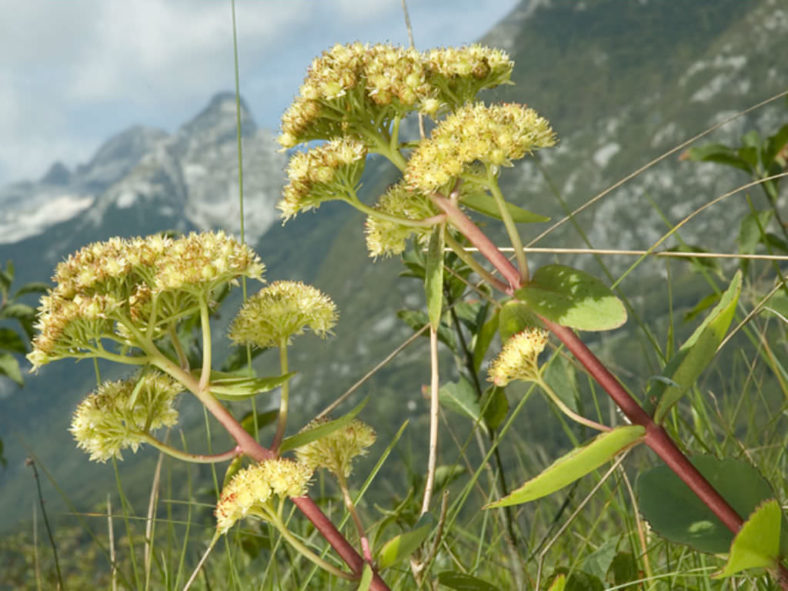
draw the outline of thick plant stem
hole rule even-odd
[[[206,391],[200,390],[198,380],[162,355],[153,358],[151,363],[178,380],[191,390],[237,442],[243,452],[254,460],[260,462],[277,457],[275,453],[259,444],[241,425],[221,403]],[[314,502],[310,497],[292,498],[293,502],[309,520],[352,570],[355,575],[360,576],[364,565],[364,560]],[[369,588],[373,591],[391,591],[376,572]]]
[[[522,282],[520,273],[477,226],[455,205],[448,199],[439,195],[433,195],[432,198],[435,204],[447,214],[450,223],[460,231],[493,265],[504,277],[509,283],[508,293],[512,293]]]
[[[284,436],[287,422],[289,402],[289,381],[285,381],[282,385],[281,390],[280,407],[276,431],[272,442],[271,449],[276,453]],[[287,339],[282,339],[279,346],[280,352],[280,367],[282,375],[287,374],[289,370],[288,366],[287,343]]]
[[[631,422],[646,427],[645,442],[724,524],[734,534],[738,532],[743,522],[741,517],[713,487],[678,448],[664,429],[654,421],[626,391],[617,380],[571,329],[556,324],[544,318],[540,318],[546,327],[561,340],[592,376],[607,392]]]

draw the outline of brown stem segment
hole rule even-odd
[[[164,357],[154,360],[154,364],[180,381],[191,390],[237,442],[243,453],[260,462],[277,457],[275,453],[259,444],[241,425],[223,405],[209,393],[199,388],[197,381],[192,375]],[[355,575],[361,576],[364,565],[364,560],[314,502],[310,497],[292,498],[294,503],[348,565]],[[369,588],[374,591],[391,591],[388,586],[376,572]]]
[[[645,442],[709,508],[732,533],[737,533],[741,527],[743,520],[729,504],[691,463],[670,438],[666,431],[651,418],[629,394],[616,379],[571,329],[556,324],[544,318],[540,318],[546,327],[557,336],[612,398],[632,423],[646,427]]]

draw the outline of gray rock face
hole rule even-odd
[[[172,135],[158,129],[136,126],[117,134],[102,145],[91,160],[72,172],[60,163],[55,163],[39,182],[23,182],[0,188],[0,244],[14,243],[41,234],[54,225],[81,215],[95,227],[100,226],[109,209],[121,210],[142,206],[152,215],[170,217],[185,216],[187,224],[200,229],[219,228],[237,234],[240,228],[235,96],[229,92],[215,95],[206,108]],[[284,180],[285,155],[278,153],[274,133],[258,129],[245,104],[241,100],[241,129],[244,153],[245,227],[248,239],[255,242],[276,219],[275,206]]]

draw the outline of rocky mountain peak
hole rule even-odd
[[[236,139],[237,132],[236,98],[233,92],[220,92],[213,96],[208,105],[195,117],[180,128],[177,134],[178,143],[183,147],[196,147],[200,145],[220,143]],[[243,98],[240,100],[241,120],[241,134],[245,137],[253,136],[257,130],[257,126]]]

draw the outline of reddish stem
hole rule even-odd
[[[305,496],[291,499],[294,503],[348,565],[355,575],[361,576],[364,565],[364,560],[315,503],[311,498]],[[235,439],[245,454],[259,462],[277,457],[274,452],[260,445],[235,419],[226,408],[210,395],[203,401],[212,413]],[[369,588],[374,591],[391,591],[387,585],[376,572]],[[211,404],[207,399],[213,400]]]
[[[495,245],[457,206],[448,199],[438,194],[431,196],[436,205],[446,213],[451,224],[456,227],[503,276],[510,283],[507,292],[511,294],[520,284],[522,279],[520,273],[498,249]]]
[[[743,523],[742,519],[678,448],[664,429],[653,420],[628,393],[617,380],[571,329],[556,324],[544,318],[540,318],[546,327],[554,333],[583,365],[596,381],[602,386],[632,423],[646,427],[645,442],[708,507],[731,532],[737,533]]]

